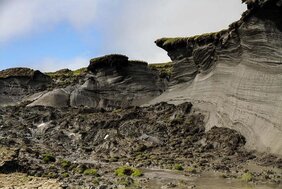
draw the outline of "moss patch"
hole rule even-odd
[[[167,62],[169,63],[152,64],[149,65],[150,68],[154,70],[156,70],[160,73],[160,77],[163,78],[168,77],[169,79],[172,75],[173,69],[173,63],[171,62]]]
[[[203,43],[203,44],[213,42],[218,40],[224,33],[228,32],[228,30],[222,30],[218,32],[206,33],[201,35],[197,35],[190,37],[184,37],[166,38],[162,38],[155,41],[155,42],[157,45],[158,46],[165,49],[166,50],[170,50],[176,47],[186,47],[188,44]]]
[[[48,153],[47,154],[43,154],[42,157],[42,159],[44,162],[45,163],[55,162],[56,160],[56,159],[52,154]]]
[[[180,164],[175,164],[174,167],[175,170],[182,171],[184,170],[183,166]]]
[[[131,167],[127,166],[123,166],[118,168],[117,168],[115,172],[116,176],[122,177],[125,176],[130,176],[139,177],[143,175],[142,171],[138,169]]]
[[[99,175],[97,174],[97,170],[95,169],[88,169],[84,170],[83,174],[86,175],[90,175],[95,176]]]
[[[53,72],[48,72],[45,74],[49,76],[53,79],[61,79],[68,78],[72,77],[85,75],[87,72],[87,68],[81,68],[73,71],[68,69],[57,70],[59,71]]]
[[[33,76],[35,72],[34,70],[27,68],[12,68],[8,69],[0,71],[0,78],[17,77],[33,77]]]
[[[253,175],[249,172],[244,173],[241,177],[241,180],[247,182],[249,182],[253,180]]]
[[[128,64],[128,57],[124,55],[116,54],[112,54],[108,55],[91,59],[90,61],[90,65],[88,66],[88,70],[94,72],[98,69],[108,67],[119,66],[123,66]]]
[[[73,85],[78,83],[81,78],[87,74],[87,68],[84,67],[73,71],[68,69],[65,69],[59,70],[55,72],[50,72],[44,73],[47,75],[55,81],[55,86],[58,87],[65,87],[69,85]]]
[[[69,168],[71,166],[71,162],[67,160],[61,160],[60,165],[61,163],[61,167],[65,168]]]

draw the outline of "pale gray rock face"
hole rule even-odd
[[[70,96],[69,92],[63,89],[55,89],[55,90],[48,92],[41,96],[33,102],[27,106],[30,106],[28,107],[37,106],[41,106],[58,107],[68,107],[69,105],[69,96]]]
[[[98,69],[94,71],[96,72],[89,75],[87,81],[82,85],[77,87],[71,94],[70,101],[70,105],[75,107],[84,106],[102,108],[125,107],[137,105],[140,105],[148,101],[161,94],[165,90],[166,86],[165,81],[159,77],[158,73],[150,69],[145,63],[133,62],[129,62],[126,64],[119,68],[113,66],[109,66]]]
[[[167,88],[166,79],[160,78],[159,73],[149,68],[146,62],[128,61],[128,57],[117,55],[111,55],[109,56],[101,57],[105,62],[99,62],[99,64],[92,66],[90,65],[89,69],[92,70],[84,78],[85,82],[82,84],[77,84],[73,86],[62,89],[55,89],[52,91],[41,94],[35,94],[24,100],[34,101],[27,106],[40,106],[61,107],[65,107],[69,106],[74,107],[85,107],[109,109],[121,107],[135,106],[140,105],[151,100],[162,93]]]
[[[282,32],[281,28],[282,24],[282,8],[278,6],[280,1],[254,1],[258,4],[248,12],[246,17],[238,22],[236,27],[230,29],[222,34],[219,39],[202,43],[192,43],[188,41],[186,46],[182,46],[170,48],[157,41],[157,44],[168,51],[168,54],[174,62],[174,71],[169,89],[159,97],[150,102],[154,103],[165,101],[177,104],[187,101],[192,102],[194,106],[206,113],[207,125],[208,130],[214,126],[226,127],[234,129],[238,131],[246,137],[247,141],[247,147],[260,151],[273,153],[282,155],[282,62]]]

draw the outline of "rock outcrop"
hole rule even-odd
[[[156,44],[167,51],[173,62],[173,71],[169,89],[162,95],[151,102],[154,103],[162,101],[166,101],[177,104],[186,101],[190,101],[198,108],[206,112],[207,120],[206,128],[210,129],[214,126],[233,128],[243,134],[247,140],[247,146],[251,149],[278,154],[282,155],[282,100],[281,96],[282,92],[282,33],[282,0],[253,0],[245,2],[248,4],[248,9],[239,21],[230,25],[229,29],[218,32],[187,38],[165,38],[157,40]]]
[[[13,105],[19,104],[26,96],[33,94],[37,92],[46,90],[48,86],[52,84],[52,79],[48,76],[44,74],[37,70],[36,71],[28,68],[10,68],[12,69],[8,69],[1,71],[0,72],[0,106],[4,106]]]
[[[136,61],[129,61],[127,56],[119,55],[108,55],[98,58],[92,59],[88,68],[88,73],[83,76],[80,80],[80,82],[74,79],[75,83],[73,85],[69,84],[63,88],[57,88],[52,91],[47,92],[43,94],[37,95],[33,102],[27,106],[36,106],[67,107],[69,106],[74,107],[80,107],[80,106],[96,108],[111,109],[117,107],[125,107],[139,105],[145,103],[159,95],[167,88],[167,79],[160,77],[158,72],[150,68],[146,62]],[[66,74],[71,74],[66,69]]]

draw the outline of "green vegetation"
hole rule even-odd
[[[50,72],[44,73],[53,79],[61,79],[73,77],[80,76],[86,74],[87,70],[87,68],[81,68],[73,71],[68,69],[57,70],[59,71],[54,72]]]
[[[156,44],[160,47],[170,47],[182,45],[186,46],[188,42],[189,43],[204,41],[210,41],[208,42],[215,40],[215,39],[220,37],[222,34],[227,32],[229,30],[222,30],[218,32],[207,33],[199,35],[197,35],[190,37],[183,37],[167,38],[163,38],[156,40]]]
[[[66,173],[62,173],[62,176],[65,178],[69,177],[69,174],[65,172]]]
[[[61,163],[61,167],[66,168],[67,168],[71,166],[71,162],[67,160],[61,160],[60,165]]]
[[[138,169],[127,166],[121,166],[123,167],[118,167],[120,168],[116,169],[115,174],[120,177],[125,176],[130,176],[139,177],[143,175],[142,171]]]
[[[90,61],[90,65],[88,66],[88,70],[95,72],[95,70],[106,67],[119,66],[123,66],[128,64],[128,57],[123,55],[117,54],[112,54],[108,55],[91,59]]]
[[[242,180],[246,182],[252,181],[253,179],[253,175],[249,172],[244,173],[241,177],[241,181]]]
[[[184,170],[183,166],[180,164],[175,164],[174,167],[175,170],[182,171]]]
[[[97,169],[87,169],[85,170],[84,170],[83,174],[86,175],[98,176],[97,175]]]
[[[173,69],[173,63],[171,62],[167,62],[169,63],[154,64],[150,64],[149,67],[154,70],[156,70],[160,73],[160,77],[163,78],[168,77],[169,79],[172,75]]]
[[[47,154],[43,154],[42,157],[42,159],[44,162],[45,163],[55,162],[56,160],[56,159],[52,154],[48,153]]]
[[[35,71],[31,69],[27,68],[12,68],[8,69],[0,71],[0,78],[17,77],[31,77],[33,76]]]
[[[55,72],[51,72],[45,73],[47,75],[55,81],[55,85],[58,87],[65,87],[69,85],[76,84],[82,76],[86,75],[87,73],[87,68],[82,68],[73,71],[68,69],[63,69]]]
[[[106,63],[110,61],[117,60],[123,60],[128,61],[128,57],[124,55],[118,54],[109,54],[111,55],[107,55],[100,57],[94,58],[90,60],[90,63]]]

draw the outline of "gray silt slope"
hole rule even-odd
[[[187,101],[192,102],[195,107],[206,113],[207,121],[206,128],[209,129],[214,126],[227,127],[237,130],[247,138],[247,148],[282,155],[282,62],[282,44],[281,15],[281,1],[265,1],[267,4],[256,6],[249,5],[249,10],[242,19],[225,32],[219,37],[215,37],[211,40],[198,41],[196,42],[187,38],[186,45],[167,46],[163,41],[157,41],[157,45],[167,50],[169,55],[174,62],[174,71],[170,88],[163,94],[150,102],[150,104],[165,101],[177,104]],[[258,4],[262,1],[256,1]]]

